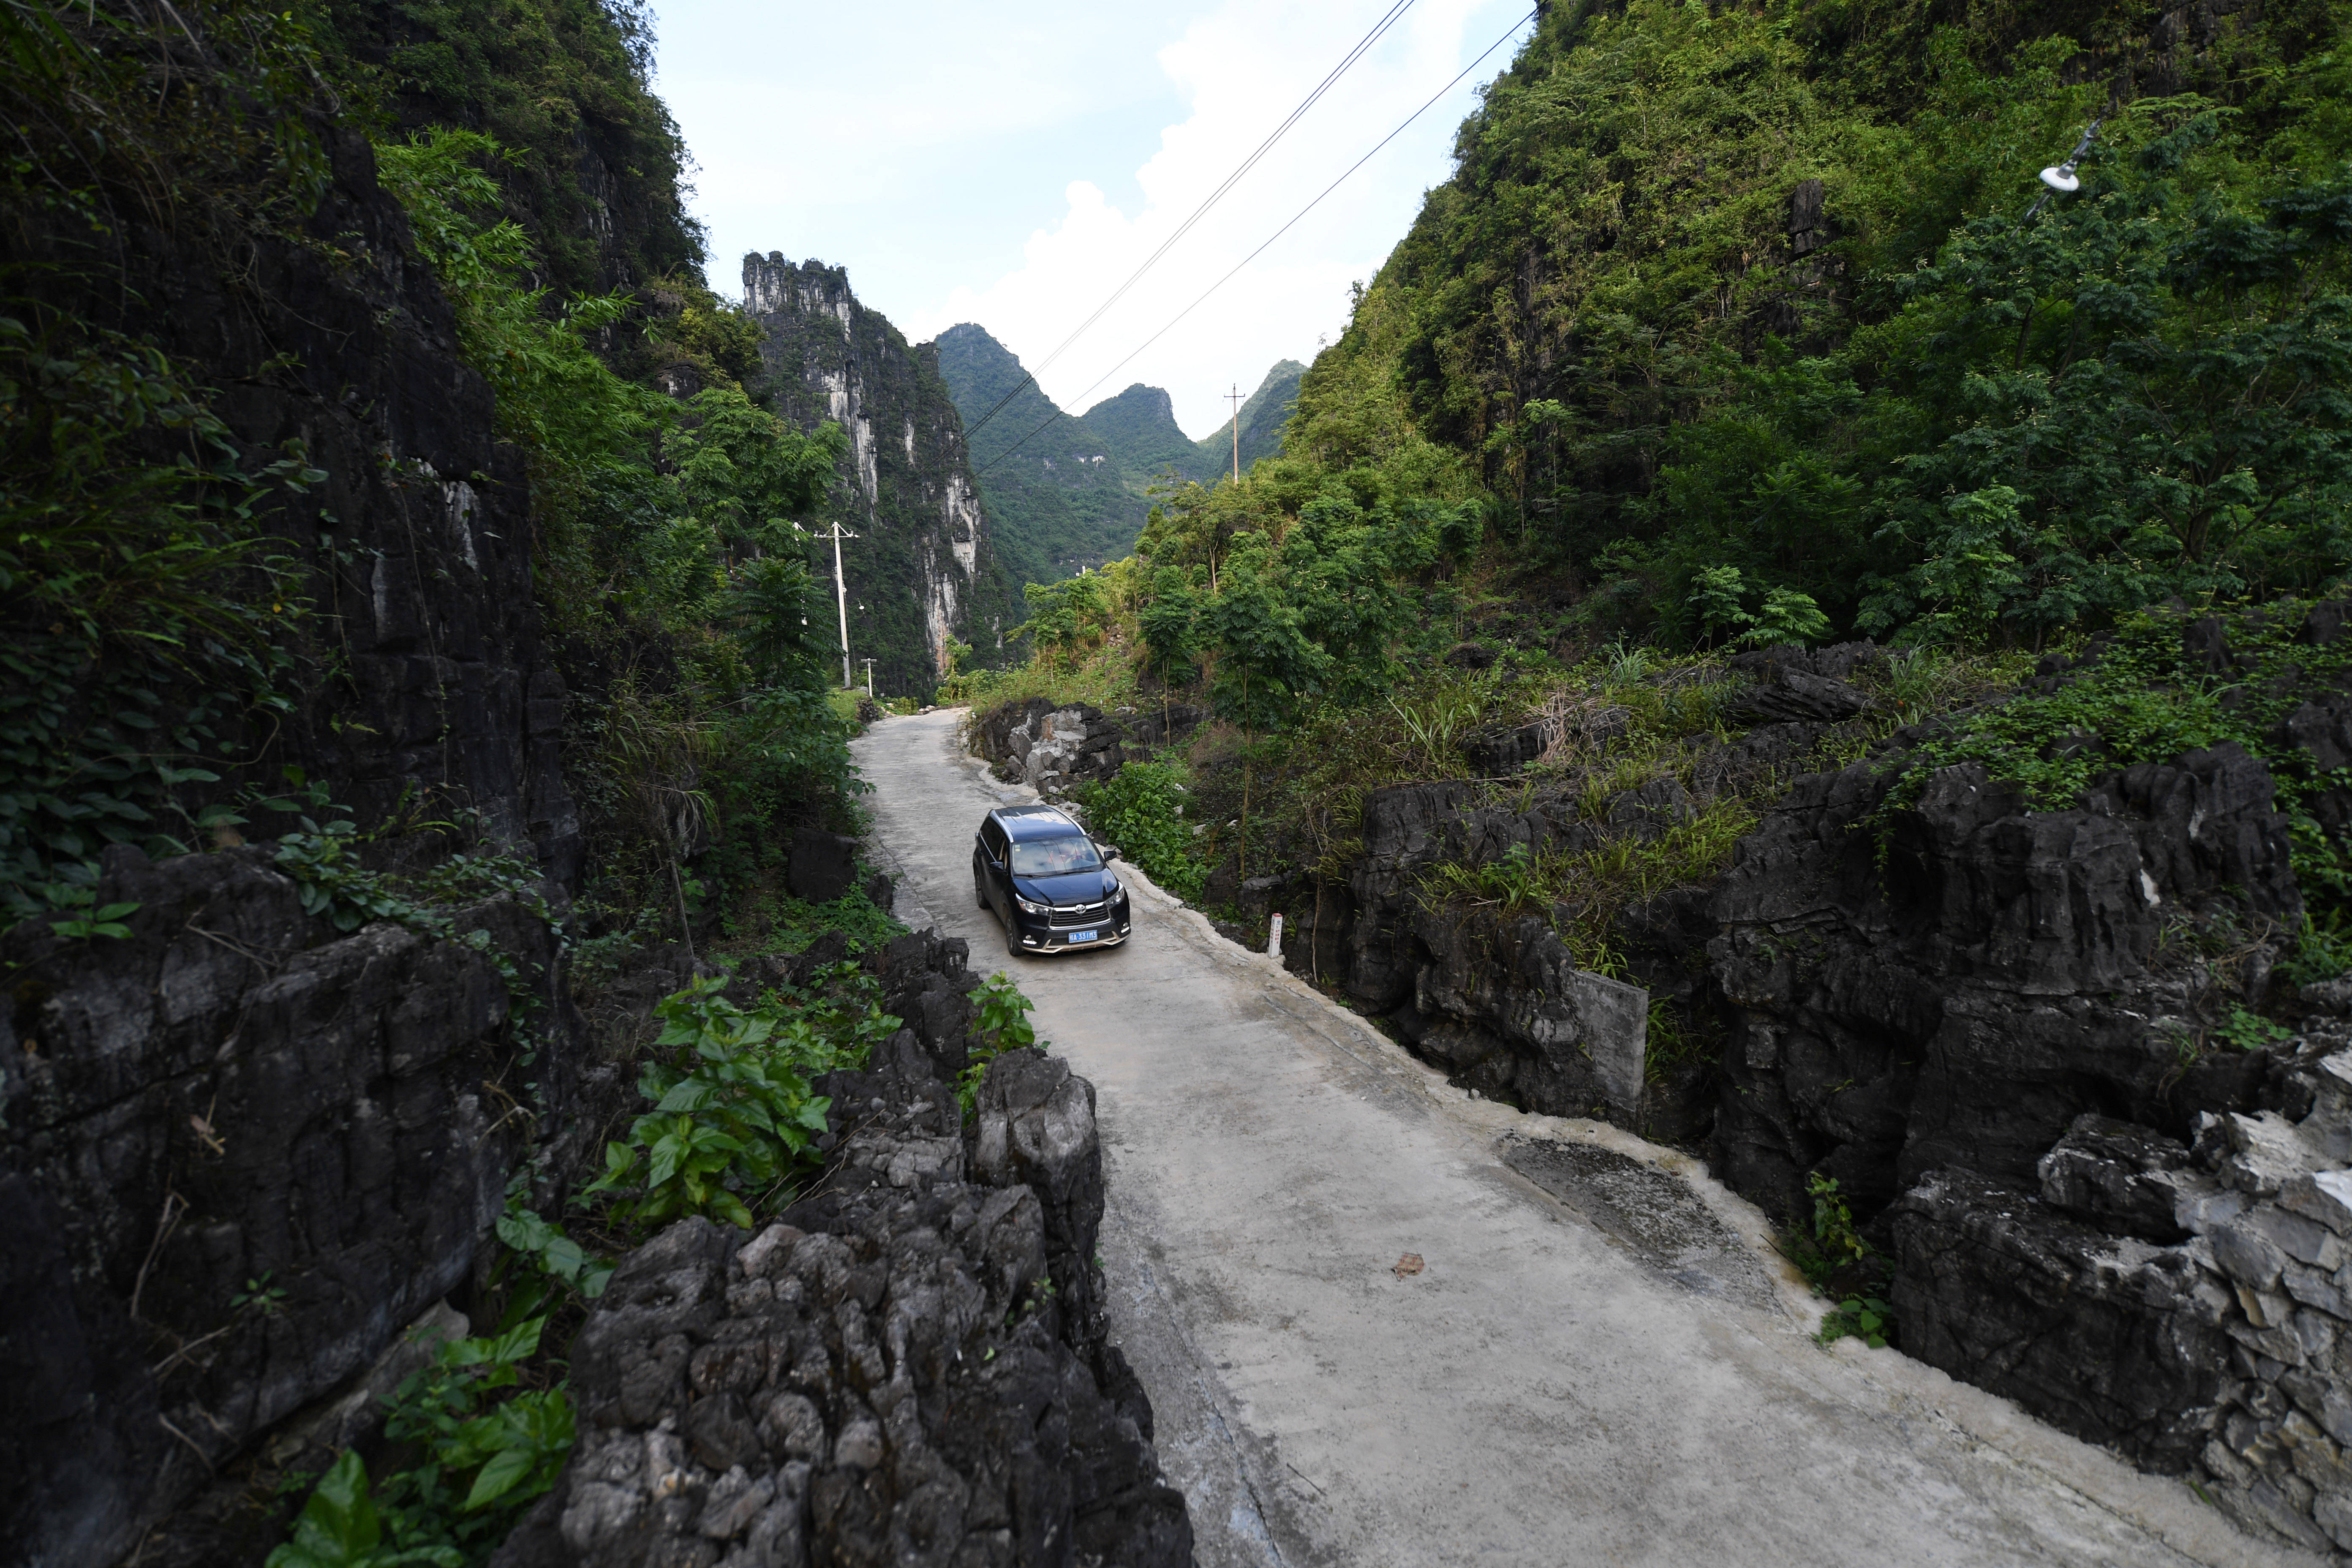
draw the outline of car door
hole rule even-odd
[[[1009,841],[1001,825],[992,818],[983,824],[979,839],[979,876],[992,907],[1009,920],[1009,900],[1005,886],[1006,872],[1001,868],[1007,865]]]

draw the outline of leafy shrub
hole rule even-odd
[[[613,1206],[614,1219],[642,1230],[692,1213],[746,1227],[754,1224],[754,1208],[787,1183],[825,1127],[829,1100],[810,1094],[809,1078],[842,1063],[843,1053],[802,1018],[789,1024],[773,1010],[747,1011],[719,995],[724,977],[705,977],[667,998],[656,1009],[666,1024],[656,1047],[681,1051],[688,1058],[683,1067],[656,1060],[641,1073],[638,1091],[656,1107],[633,1123],[626,1141],[608,1143],[606,1170],[586,1191],[629,1193]]]
[[[1098,837],[1114,844],[1154,882],[1189,902],[1199,899],[1207,871],[1192,853],[1192,832],[1182,815],[1187,798],[1181,769],[1171,763],[1128,763],[1107,781],[1083,785],[1077,793],[1090,828]]]
[[[1826,1314],[1815,1337],[1824,1346],[1847,1337],[1862,1338],[1872,1349],[1885,1348],[1895,1329],[1893,1308],[1884,1300],[1874,1295],[1846,1299]]]
[[[2234,661],[2225,673],[2213,672],[2188,637],[2197,617],[2188,612],[2158,608],[2122,617],[2093,664],[2053,692],[2022,694],[1971,715],[1916,747],[1900,764],[1905,771],[1881,809],[1881,819],[1916,800],[1933,770],[1966,763],[1979,763],[1995,781],[2018,786],[2037,809],[2065,809],[2078,800],[2094,777],[2111,770],[2233,742],[2267,763],[2290,823],[2292,864],[2307,898],[2352,896],[2352,855],[2324,830],[2302,803],[2347,781],[2315,769],[2308,752],[2283,742],[2282,720],[2304,700],[2303,691],[2352,667],[2352,637],[2316,646],[2296,640],[2311,600],[2283,597],[2223,622]]]
[[[990,976],[977,994],[979,1012],[973,1026],[974,1044],[970,1063],[959,1077],[958,1092],[964,1117],[969,1120],[974,1110],[978,1087],[989,1063],[1004,1052],[1038,1044],[1034,1027],[1025,1016],[1034,1006],[1003,972]]]
[[[520,1364],[536,1354],[546,1320],[533,1317],[494,1337],[448,1340],[436,1346],[432,1363],[405,1379],[391,1399],[386,1436],[417,1449],[419,1461],[385,1478],[378,1494],[358,1453],[343,1452],[307,1500],[291,1540],[270,1552],[267,1568],[460,1568],[486,1558],[513,1528],[527,1506],[551,1488],[575,1439],[573,1409],[563,1387],[520,1388]]]

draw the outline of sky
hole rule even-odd
[[[1169,389],[1180,426],[1198,437],[1225,418],[1229,386],[1247,395],[1276,360],[1308,360],[1345,326],[1351,282],[1369,279],[1411,225],[1426,189],[1449,176],[1454,130],[1516,51],[1532,0],[1417,0],[1199,224],[1089,329],[1055,352],[1371,30],[1394,0],[1181,0],[1154,7],[1038,1],[1022,5],[805,4],[803,0],[656,0],[657,86],[681,127],[695,165],[693,209],[709,228],[711,286],[737,297],[746,250],[845,266],[856,294],[919,342],[962,321],[977,321],[1021,357],[1055,402],[1078,412],[1139,381]],[[1148,349],[1141,345],[1507,33],[1509,40],[1241,273]]]

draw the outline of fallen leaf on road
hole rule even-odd
[[[1422,1273],[1424,1266],[1423,1258],[1419,1254],[1404,1253],[1393,1267],[1393,1272],[1399,1279]]]

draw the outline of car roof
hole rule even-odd
[[[1083,833],[1083,829],[1066,814],[1051,806],[1035,805],[995,809],[990,814],[998,820],[1012,839],[1024,840],[1056,837]]]

